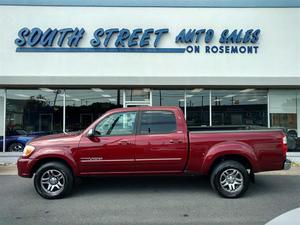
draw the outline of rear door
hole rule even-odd
[[[173,111],[163,110],[148,110],[140,112],[140,117],[138,129],[138,134],[136,137],[136,148],[135,152],[136,168],[137,171],[156,172],[160,171],[171,172],[179,172],[183,170],[186,161],[187,149],[186,137],[183,131],[177,129],[176,116]]]

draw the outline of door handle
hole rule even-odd
[[[124,141],[119,141],[119,145],[129,145],[130,143],[130,142],[123,140]]]
[[[173,144],[177,143],[175,144],[180,144],[184,142],[181,140],[175,140],[171,139],[170,141],[169,139],[169,143]]]

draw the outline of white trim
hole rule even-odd
[[[118,0],[92,0],[88,1],[82,0],[75,0],[71,1],[61,0],[53,0],[49,1],[41,0],[0,0],[0,5],[27,6],[52,6],[56,7],[60,6],[77,7],[161,7],[176,8],[180,7],[185,8],[295,8],[300,7],[299,1],[291,0],[243,0],[245,1],[237,0],[216,0],[212,1],[202,0],[191,0],[187,1],[173,0],[128,0],[124,1]]]
[[[150,99],[150,106],[154,105],[153,104],[152,97],[152,89],[150,89],[150,93],[148,94],[150,94],[149,99],[150,97],[149,101]]]
[[[123,108],[126,108],[126,92],[127,91],[123,90]]]

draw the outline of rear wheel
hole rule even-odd
[[[72,172],[65,164],[58,162],[48,162],[40,167],[37,171],[34,177],[34,185],[36,190],[38,194],[47,199],[54,199],[61,198],[65,196],[71,192],[73,184],[73,180],[74,180]]]
[[[230,160],[222,162],[216,166],[211,174],[210,179],[211,185],[214,190],[223,197],[230,198],[237,198],[241,196],[245,193],[248,188],[249,184],[249,175],[246,168],[240,163],[236,161]]]

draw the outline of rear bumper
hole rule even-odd
[[[283,169],[285,170],[289,170],[291,167],[292,162],[290,160],[286,159],[284,163]]]

